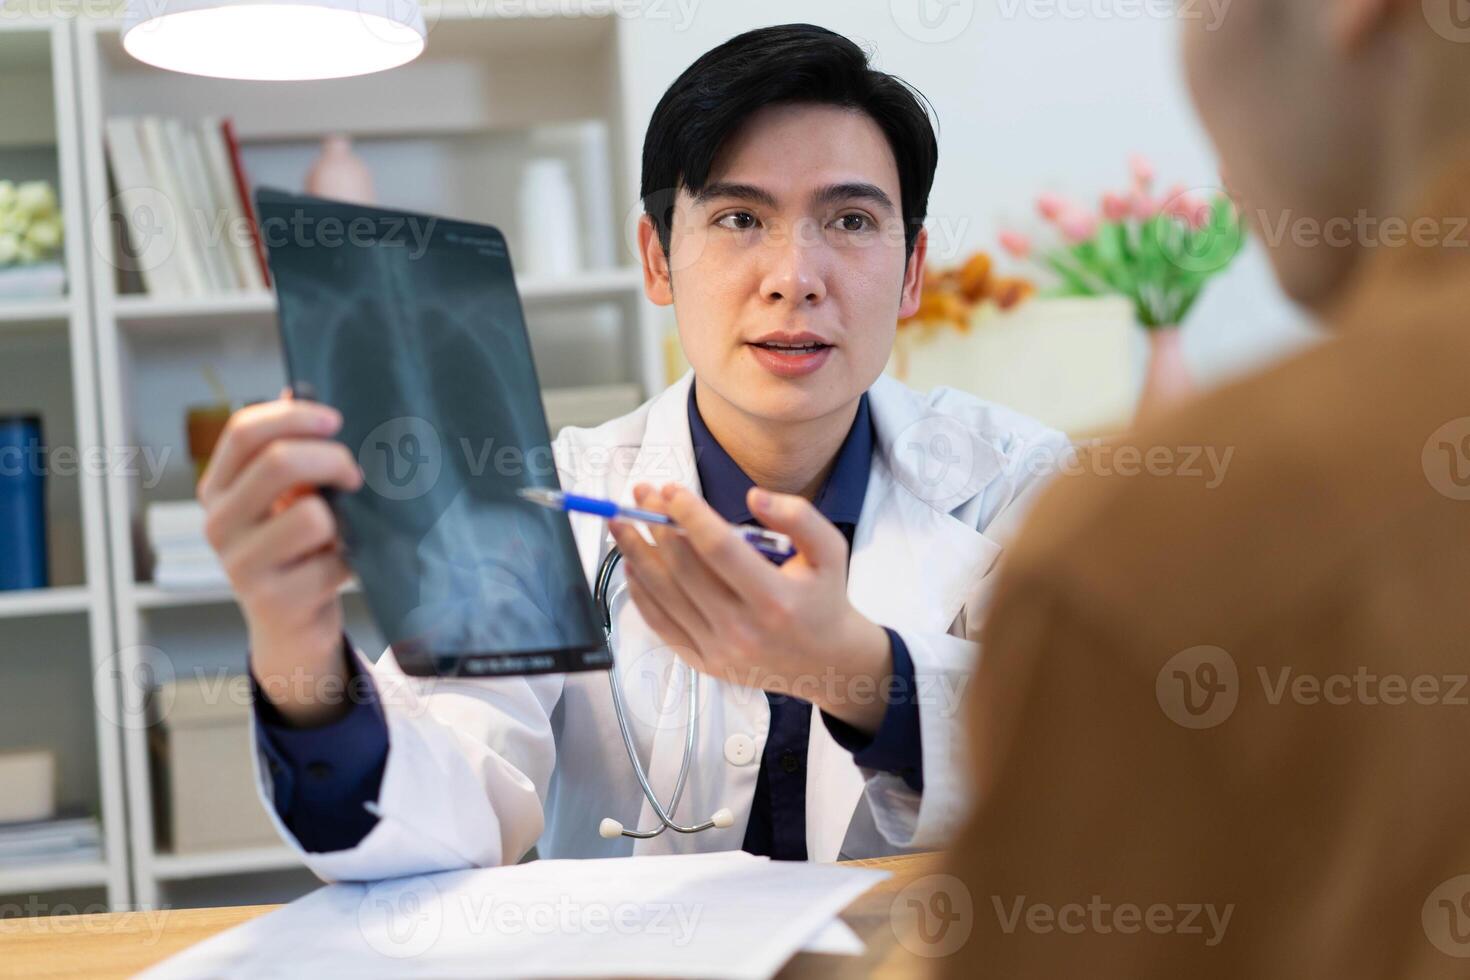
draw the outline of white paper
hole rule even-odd
[[[521,865],[325,887],[279,910],[206,940],[142,975],[153,980],[184,977],[298,977],[351,976],[355,978],[617,976],[732,978],[742,980],[770,977],[809,940],[818,936],[844,907],[889,873],[880,870],[798,862],[779,862],[737,852],[589,860],[536,861]]]
[[[840,918],[833,920],[822,927],[802,945],[801,952],[831,955],[858,956],[865,952],[866,946],[859,936]]]

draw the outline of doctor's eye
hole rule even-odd
[[[734,211],[721,216],[715,221],[715,225],[732,230],[741,231],[753,230],[759,222],[750,211]]]
[[[851,212],[838,217],[834,223],[840,230],[850,232],[863,232],[876,229],[876,222],[869,215],[859,212]]]

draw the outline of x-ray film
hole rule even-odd
[[[294,394],[336,407],[345,419],[337,438],[354,453],[366,477],[358,492],[327,492],[370,610],[404,671],[417,676],[501,676],[607,668],[611,661],[566,515],[520,500],[518,488],[559,486],[527,331],[504,237],[495,227],[301,196],[262,187],[255,199],[276,293],[287,372]]]

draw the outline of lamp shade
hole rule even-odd
[[[352,76],[389,69],[411,61],[423,51],[427,32],[418,0],[128,0],[120,39],[127,53],[150,66],[196,75],[249,80],[307,80]]]

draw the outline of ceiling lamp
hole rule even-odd
[[[427,32],[418,0],[128,0],[121,36],[126,53],[151,66],[196,75],[247,80],[311,80],[361,75],[396,67],[412,60],[423,51]]]

